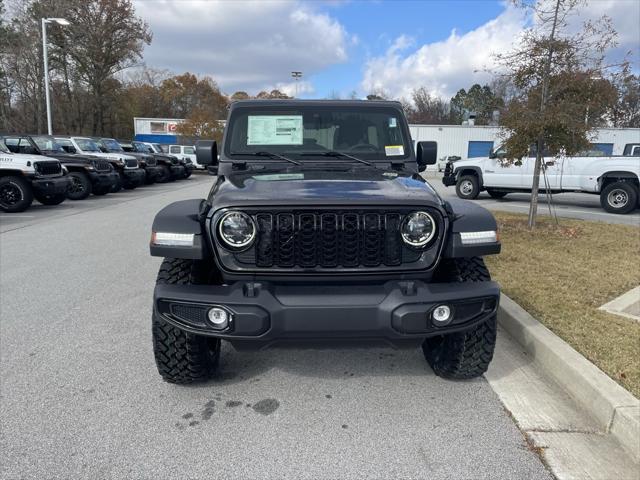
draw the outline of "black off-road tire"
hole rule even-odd
[[[119,175],[117,182],[113,185],[112,186],[110,190],[110,193],[116,193],[122,190],[123,186],[123,180],[121,175]]]
[[[638,204],[638,193],[637,189],[632,183],[619,181],[606,185],[602,190],[600,196],[600,202],[603,209],[609,213],[622,214],[627,214],[634,210]]]
[[[66,199],[66,193],[58,194],[43,194],[35,192],[34,196],[37,201],[44,205],[51,205],[49,206],[57,205],[61,203]]]
[[[499,199],[504,197],[506,196],[508,192],[501,191],[497,191],[492,189],[487,189],[487,193],[493,198],[495,199]]]
[[[212,376],[218,366],[221,340],[213,338],[188,333],[166,322],[154,310],[152,320],[152,337],[155,360],[158,371],[165,381],[178,384],[186,384],[206,381]],[[157,278],[157,284],[198,284],[203,277],[200,271],[201,265],[194,261],[190,260],[165,258],[161,265]]]
[[[497,320],[495,315],[469,330],[433,337],[426,339],[422,346],[424,355],[427,361],[438,376],[450,379],[469,379],[478,377],[485,373],[493,357],[496,342],[497,326]],[[454,282],[477,281],[490,281],[490,275],[481,257],[469,257],[471,258],[454,259],[440,265],[440,280]]]
[[[82,200],[87,198],[92,192],[92,185],[88,175],[79,171],[74,171],[69,173],[71,183],[68,188],[67,193],[67,198],[71,200]]]
[[[462,175],[458,180],[456,184],[456,193],[458,197],[463,199],[472,200],[477,198],[480,192],[480,186],[478,177],[474,175]]]
[[[149,172],[145,171],[145,177],[144,184],[146,185],[150,185],[156,183],[156,179],[154,175],[153,177]]]
[[[167,165],[160,165],[162,172],[162,174],[156,178],[157,183],[166,183],[172,180],[171,170],[170,169]]]
[[[0,178],[0,210],[4,212],[13,213],[21,212],[27,210],[32,203],[34,198],[31,184],[25,179],[15,176],[5,176]]]

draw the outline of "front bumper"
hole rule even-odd
[[[69,177],[63,176],[58,176],[60,177],[46,178],[33,178],[32,183],[33,189],[44,195],[53,195],[66,193],[70,183]]]
[[[123,172],[123,177],[124,183],[128,185],[139,186],[143,184],[145,180],[145,175],[146,175],[144,170],[140,168],[134,169],[123,169],[122,174]]]
[[[443,177],[442,179],[442,183],[446,186],[451,186],[455,185],[457,181],[453,166],[449,161],[445,166],[444,171]]]
[[[183,166],[179,165],[171,165],[170,169],[172,178],[183,178],[185,175],[185,169]]]
[[[97,172],[89,172],[89,176],[93,187],[111,187],[117,184],[119,180],[119,175],[116,171],[101,173],[103,172]]]
[[[151,179],[154,180],[162,176],[162,168],[159,166],[147,166],[144,168],[147,179]]]
[[[420,281],[390,281],[383,284],[371,285],[340,285],[318,286],[282,285],[253,282],[237,282],[228,286],[194,285],[157,285],[154,292],[154,309],[164,320],[188,332],[222,338],[239,345],[260,348],[279,341],[311,339],[381,340],[396,346],[420,344],[424,338],[468,329],[486,320],[496,313],[499,300],[499,286],[494,282],[444,283],[428,284]],[[212,306],[218,306],[227,310],[233,318],[226,330],[216,330],[208,320],[207,313]],[[431,320],[431,312],[437,305],[449,305],[453,312],[453,320],[447,326],[436,326]]]

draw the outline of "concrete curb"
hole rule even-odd
[[[604,432],[612,434],[635,462],[640,462],[640,401],[553,333],[507,296],[501,296],[498,318],[500,325],[523,346],[541,368],[550,376],[591,416],[595,419]]]

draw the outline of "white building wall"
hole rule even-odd
[[[409,125],[413,142],[422,141],[436,141],[438,145],[438,157],[455,155],[467,159],[469,141],[493,141],[496,148],[500,142],[499,132],[501,127],[489,126],[443,125]],[[636,128],[621,129],[605,128],[597,131],[591,143],[614,143],[613,155],[622,155],[625,144],[632,143],[640,143],[640,129]]]

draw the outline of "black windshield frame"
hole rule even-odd
[[[237,161],[241,160],[270,161],[266,157],[258,160],[251,154],[257,151],[267,151],[286,156],[302,162],[330,161],[348,163],[353,161],[337,156],[330,159],[322,154],[332,151],[346,153],[370,162],[391,162],[412,160],[414,155],[410,132],[402,108],[389,105],[371,105],[367,104],[357,105],[285,105],[256,105],[238,106],[232,110],[227,125],[223,150],[220,161]],[[369,114],[371,121],[386,117],[397,122],[393,128],[390,124],[388,129],[395,128],[402,142],[393,142],[403,147],[403,155],[387,155],[385,146],[378,145],[378,150],[329,148],[322,145],[314,145],[310,148],[308,144],[296,145],[270,145],[264,144],[254,145],[252,149],[242,140],[238,146],[235,135],[247,135],[249,115],[270,116],[302,115],[305,132],[310,119],[317,118],[344,116],[345,120],[350,116],[358,116],[366,119]],[[376,134],[380,134],[381,128],[376,128]],[[361,130],[368,125],[362,124]],[[381,137],[380,142],[386,140]],[[239,133],[234,129],[240,129]],[[318,155],[312,155],[316,151]]]

